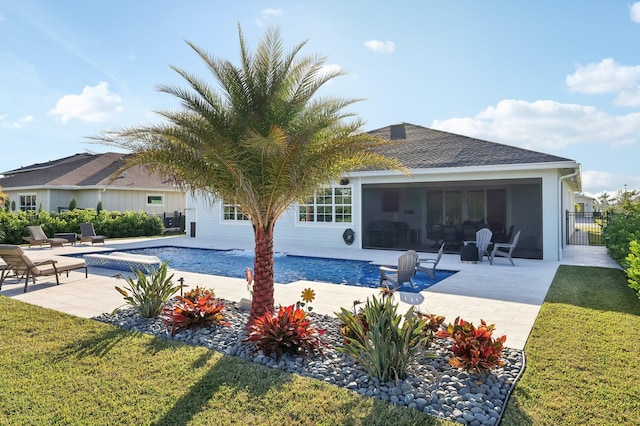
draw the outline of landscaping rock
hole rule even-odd
[[[310,314],[318,328],[325,330],[324,340],[329,346],[323,350],[324,357],[318,355],[306,358],[284,354],[277,362],[272,355],[255,351],[252,345],[244,342],[247,336],[246,327],[249,312],[234,302],[225,301],[225,320],[229,322],[229,327],[217,326],[206,329],[180,330],[172,337],[161,318],[144,319],[131,307],[120,308],[113,315],[101,314],[93,319],[120,327],[204,347],[260,364],[320,380],[326,383],[347,388],[363,396],[376,398],[442,418],[446,418],[462,424],[498,424],[508,396],[524,368],[524,359],[522,351],[510,348],[504,349],[505,365],[486,376],[479,376],[472,373],[453,369],[448,362],[452,355],[445,340],[435,340],[425,353],[418,357],[420,361],[408,367],[408,377],[404,380],[383,383],[372,377],[350,356],[335,349],[343,344],[339,331],[340,323],[336,318],[324,315]]]

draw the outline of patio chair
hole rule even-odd
[[[437,253],[436,257],[432,258],[419,258],[417,267],[418,271],[424,272],[430,275],[432,279],[435,279],[435,271],[436,267],[441,259],[444,249],[446,243],[442,243],[438,252]]]
[[[41,246],[47,242],[51,248],[58,246],[58,247],[62,247],[64,243],[69,242],[65,239],[61,238],[49,238],[45,233],[40,224],[34,226],[28,226],[27,228],[31,236],[23,237],[23,239],[29,242],[29,247],[36,245]]]
[[[443,239],[447,247],[448,246],[452,246],[455,248],[459,248],[459,242],[458,233],[455,225],[444,225],[443,228]]]
[[[489,252],[489,247],[493,234],[491,230],[487,228],[483,228],[476,231],[475,236],[475,240],[471,241],[465,241],[464,244],[465,246],[469,244],[475,244],[477,248],[478,252],[478,259],[481,263],[485,254],[488,258],[492,258]]]
[[[105,243],[106,236],[102,235],[96,235],[94,227],[92,223],[81,223],[80,226],[81,233],[80,240],[82,242],[91,242],[92,244],[97,243]]]
[[[512,259],[512,254],[514,250],[518,243],[521,231],[518,231],[515,235],[511,243],[494,243],[492,252],[490,258],[489,257],[491,266],[496,256],[507,257],[513,266],[515,265]]]
[[[380,269],[380,285],[381,287],[386,280],[386,288],[389,290],[397,290],[403,283],[408,282],[413,287],[414,285],[413,278],[417,270],[418,260],[418,254],[413,250],[409,250],[401,255],[398,259],[398,267],[396,268],[381,266]],[[393,289],[389,289],[389,282],[393,284]]]
[[[30,258],[23,250],[20,246],[7,244],[0,244],[0,257],[6,263],[7,267],[0,277],[0,290],[3,283],[9,275],[9,270],[13,271],[19,282],[24,278],[25,280],[24,292],[26,292],[29,280],[30,278],[35,285],[35,278],[41,276],[49,276],[54,275],[56,279],[56,285],[59,285],[59,274],[66,272],[67,278],[70,270],[85,269],[85,278],[88,278],[88,273],[87,266],[84,259],[70,258],[68,260],[56,259],[50,259],[35,261]]]

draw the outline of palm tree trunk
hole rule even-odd
[[[254,277],[252,303],[250,313],[249,323],[268,312],[274,312],[274,264],[273,241],[273,228],[269,226],[267,230],[257,227],[254,228],[255,244]]]

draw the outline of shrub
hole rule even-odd
[[[449,324],[443,329],[437,332],[436,336],[442,338],[448,338],[453,341],[451,349],[454,355],[449,361],[450,365],[456,368],[473,371],[482,374],[486,373],[495,367],[504,365],[502,358],[503,345],[506,340],[506,335],[496,339],[492,339],[492,334],[495,327],[494,324],[487,325],[485,321],[481,319],[481,326],[477,328],[471,323],[457,317],[453,324]]]
[[[344,346],[338,350],[351,355],[369,374],[382,381],[387,381],[392,378],[399,379],[404,379],[409,365],[416,357],[423,344],[425,339],[421,332],[425,324],[413,314],[412,306],[404,316],[397,314],[397,306],[390,297],[384,297],[379,301],[374,295],[371,300],[367,300],[366,304],[362,311],[364,316],[349,311],[343,308],[336,315],[344,325],[341,330],[348,330],[356,336],[342,334],[345,340]]]
[[[322,347],[326,344],[320,340],[325,331],[317,328],[310,322],[309,313],[293,305],[285,307],[280,307],[276,315],[268,312],[253,321],[248,327],[249,335],[244,341],[254,343],[256,352],[261,351],[266,355],[275,354],[278,361],[284,352],[296,356],[303,356],[312,355],[317,353],[322,355]]]
[[[640,245],[637,240],[632,240],[629,244],[629,253],[626,258],[626,261],[628,265],[626,272],[629,284],[629,286],[636,291],[639,298],[640,298]]]
[[[423,328],[422,332],[424,337],[427,339],[425,345],[432,341],[436,333],[441,329],[443,322],[444,324],[445,317],[439,315],[416,312],[416,316],[423,322]]]
[[[68,210],[70,210],[71,211],[76,209],[77,207],[77,202],[75,198],[72,198],[68,206]]]
[[[29,235],[27,225],[41,225],[46,234],[50,236],[58,232],[76,233],[80,231],[79,224],[85,222],[92,222],[97,233],[113,238],[162,235],[164,231],[164,226],[161,218],[141,212],[99,212],[94,209],[78,209],[58,213],[38,212],[19,212],[11,213],[0,209],[0,228],[5,234],[5,242],[11,244],[19,244],[23,243],[22,237]]]
[[[164,262],[160,267],[157,272],[147,271],[147,276],[143,271],[139,269],[135,271],[135,277],[128,277],[126,280],[128,285],[123,289],[117,286],[114,288],[123,295],[127,304],[133,307],[145,318],[149,318],[158,316],[167,300],[180,289],[180,285],[172,285],[173,274],[167,277],[167,270],[168,262]]]
[[[173,336],[177,330],[188,327],[192,329],[200,327],[209,327],[215,325],[229,325],[224,319],[223,311],[224,307],[224,303],[214,298],[213,292],[209,290],[204,290],[197,287],[194,291],[189,292],[182,297],[178,296],[172,306],[163,308],[163,315],[165,319],[165,325],[171,326],[171,335]]]
[[[632,240],[640,240],[640,212],[632,212],[612,214],[609,217],[608,223],[603,230],[603,238],[608,249],[609,255],[617,262],[626,268],[626,258],[629,253],[629,245]]]

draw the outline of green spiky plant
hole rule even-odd
[[[377,298],[373,296],[366,303],[363,310],[365,322],[358,318],[356,314],[343,308],[335,314],[351,332],[355,334],[355,337],[343,336],[345,341],[344,346],[338,350],[351,355],[369,374],[384,382],[393,379],[404,379],[407,374],[407,369],[424,345],[425,336],[422,334],[424,322],[417,318],[411,307],[404,316],[397,313],[398,305],[389,297]],[[368,330],[363,327],[364,322],[368,325]]]
[[[133,277],[127,277],[124,289],[117,286],[115,287],[118,292],[123,295],[127,305],[134,307],[142,317],[149,318],[155,317],[159,315],[166,302],[180,289],[180,285],[174,285],[172,281],[174,274],[168,275],[168,261],[161,264],[157,271],[136,269]]]

